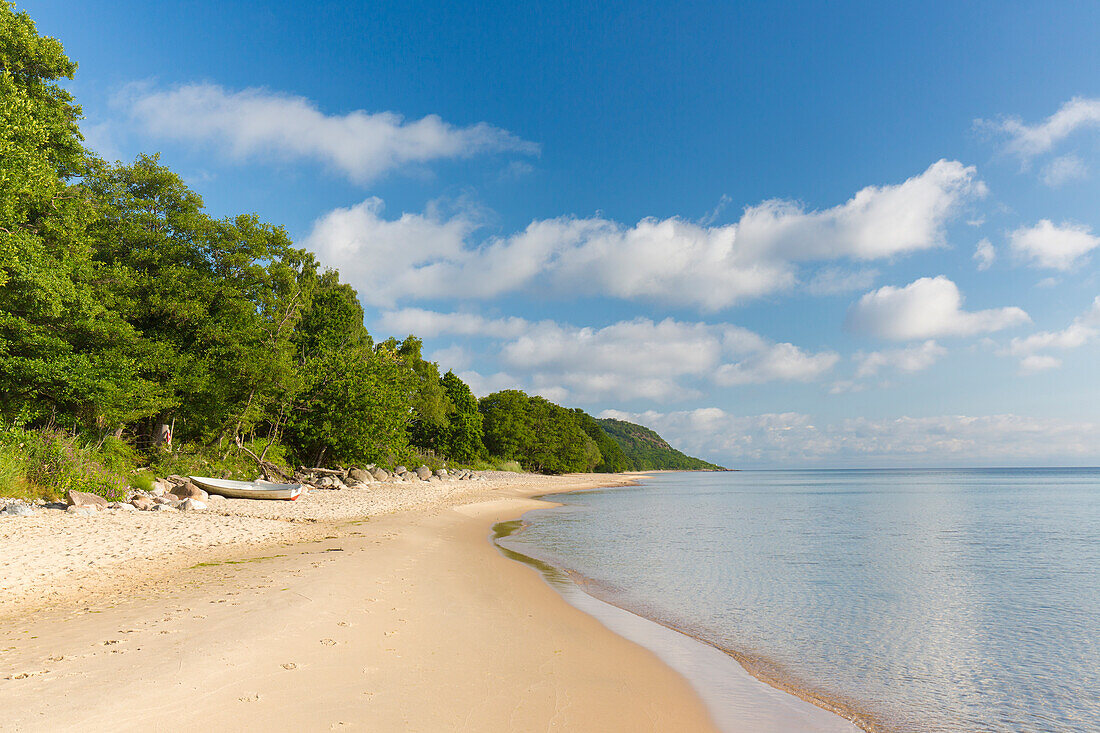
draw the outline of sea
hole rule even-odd
[[[809,470],[653,474],[638,485],[552,496],[564,506],[530,512],[497,543],[567,578],[570,590],[651,622],[665,634],[672,629],[724,660],[734,660],[760,680],[840,713],[873,731],[1100,732],[1100,468]],[[700,688],[714,687],[717,677],[730,675],[730,668],[700,656],[685,674]]]

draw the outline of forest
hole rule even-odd
[[[58,40],[39,35],[31,18],[0,1],[0,492],[50,495],[73,487],[110,494],[129,482],[138,468],[241,475],[254,470],[256,457],[282,465],[335,466],[420,460],[486,467],[507,465],[547,473],[655,468],[672,454],[638,452],[593,417],[511,389],[478,400],[461,378],[425,359],[416,336],[376,342],[364,326],[364,311],[353,288],[292,242],[285,229],[248,214],[218,219],[206,214],[202,198],[152,153],[128,163],[105,161],[85,146],[80,130],[81,109],[61,84],[77,71]],[[161,443],[163,425],[171,432],[171,450]]]

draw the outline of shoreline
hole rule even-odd
[[[572,477],[521,477],[394,513],[322,523],[296,522],[293,540],[198,553],[151,577],[123,594],[108,591],[86,601],[40,598],[34,613],[27,602],[0,618],[0,698],[6,712],[5,729],[248,729],[507,730],[531,726],[572,730],[715,730],[708,713],[692,686],[651,652],[607,630],[599,621],[572,607],[526,567],[503,557],[487,539],[491,526],[542,505],[530,496],[630,481],[629,477],[576,476]],[[94,572],[82,580],[87,590],[95,587]]]
[[[521,533],[527,525],[526,513],[518,519],[494,526],[493,542],[503,554],[540,572],[546,583],[576,608],[598,618],[612,631],[649,649],[689,681],[707,705],[723,731],[745,730],[746,720],[751,719],[751,731],[782,733],[792,730],[819,730],[875,733],[882,729],[857,708],[784,682],[781,677],[767,673],[767,662],[714,644],[699,636],[656,617],[637,612],[618,603],[611,592],[597,592],[605,589],[596,581],[575,571],[523,553],[499,541]],[[591,487],[536,496],[550,505],[533,508],[530,512],[548,512],[563,506],[550,497],[613,487]],[[630,474],[641,479],[645,474]]]

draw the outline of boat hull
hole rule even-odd
[[[191,481],[208,492],[231,498],[255,499],[260,500],[278,500],[293,501],[298,499],[302,493],[302,484],[279,484],[261,480],[249,482],[193,476],[188,476]]]

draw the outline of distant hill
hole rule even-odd
[[[675,449],[656,432],[643,426],[620,420],[607,418],[596,420],[601,429],[618,444],[626,458],[630,470],[724,470],[722,467],[687,455]]]

